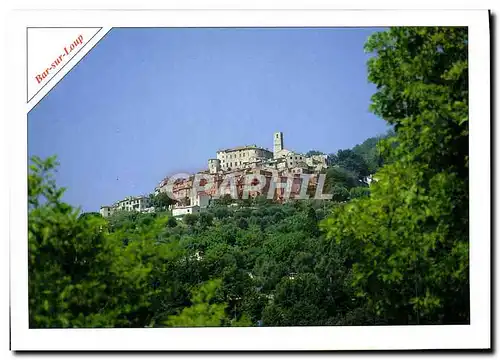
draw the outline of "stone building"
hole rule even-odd
[[[284,150],[283,132],[276,132],[273,136],[274,145],[273,148],[273,157],[276,158],[281,151]]]
[[[221,172],[221,160],[217,159],[209,159],[208,162],[209,169],[209,173],[214,174],[219,172],[220,170]]]
[[[320,171],[327,168],[327,155],[323,154],[319,155],[314,155],[305,158],[305,161],[308,167],[312,169],[314,171]]]
[[[236,147],[217,151],[216,155],[216,159],[209,159],[209,172],[214,173],[220,170],[227,171],[232,171],[242,169],[253,166],[268,159],[273,159],[273,153],[266,149],[253,145],[246,145],[248,146]]]

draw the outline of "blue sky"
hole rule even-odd
[[[56,154],[61,165],[56,176],[58,185],[68,187],[64,200],[87,211],[98,211],[100,205],[112,203],[126,196],[150,193],[165,175],[181,172],[193,172],[207,168],[207,159],[215,156],[217,149],[253,143],[271,149],[274,131],[283,131],[285,148],[299,152],[315,149],[328,153],[354,146],[367,138],[387,131],[386,123],[369,112],[370,98],[376,88],[367,81],[366,62],[369,56],[362,49],[368,35],[379,29],[114,29],[28,114],[28,154],[44,157]]]

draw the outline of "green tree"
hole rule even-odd
[[[349,199],[350,191],[351,190],[355,188],[348,189],[345,187],[339,184],[334,184],[330,191],[332,195],[332,200],[336,202],[345,202]]]
[[[171,198],[170,197],[166,192],[161,192],[157,194],[150,194],[150,200],[152,205],[157,209],[163,210],[174,204],[176,201]]]
[[[102,218],[102,215],[100,213],[96,212],[83,212],[85,213],[81,213],[78,218],[81,219],[93,217]]]
[[[57,165],[54,157],[43,160],[37,157],[33,157],[28,178],[28,198],[29,210],[28,217],[29,325],[33,328],[88,327],[142,327],[147,325],[151,318],[151,306],[155,301],[156,296],[162,297],[159,291],[151,286],[151,278],[163,272],[163,267],[174,253],[170,245],[157,245],[154,241],[165,226],[159,222],[148,227],[127,233],[123,229],[108,234],[106,220],[99,216],[79,216],[78,210],[61,201],[64,189],[58,189],[52,174]]]
[[[205,229],[206,228],[210,227],[213,223],[213,215],[207,212],[203,212],[199,214],[198,221],[201,227]]]
[[[317,216],[316,211],[313,207],[309,207],[307,210],[307,214],[306,219],[304,226],[305,231],[309,234],[314,237],[319,235],[318,220]]]
[[[248,221],[244,218],[240,218],[238,221],[238,227],[245,230],[248,229],[249,226]]]
[[[197,223],[198,219],[198,215],[196,214],[185,214],[182,219],[183,219],[183,221],[186,225],[193,226]]]
[[[226,313],[227,304],[223,303],[214,303],[213,301],[216,296],[216,291],[220,288],[222,283],[220,279],[214,279],[198,287],[193,291],[191,301],[192,305],[183,309],[178,315],[170,316],[166,322],[166,325],[175,327],[220,326],[251,326],[250,320],[245,315],[239,319],[233,320],[229,319]]]
[[[334,193],[334,201],[345,201],[348,196],[348,191],[352,188],[361,185],[355,174],[345,169],[338,167],[332,167],[327,169],[326,174],[324,188],[324,193]]]
[[[327,159],[329,166],[337,166],[349,171],[353,173],[358,178],[362,178],[368,176],[370,173],[369,167],[363,157],[350,149],[340,150],[335,154],[329,155]]]
[[[229,211],[227,207],[223,206],[216,206],[211,210],[213,214],[216,219],[221,220],[229,216],[230,216],[231,212]]]
[[[255,205],[259,206],[263,206],[268,205],[272,203],[272,201],[271,199],[267,199],[267,194],[263,194],[255,197],[254,201]]]
[[[328,316],[326,309],[322,305],[322,299],[325,298],[324,289],[323,285],[317,277],[309,273],[304,274],[300,274],[290,278],[285,277],[281,280],[276,289],[276,294],[273,298],[273,301],[263,310],[263,321],[266,326],[302,326],[321,325]]]
[[[230,194],[224,194],[224,195],[214,201],[215,204],[221,206],[226,206],[231,204],[235,201]]]
[[[324,153],[320,151],[316,150],[312,150],[308,151],[305,155],[307,157],[313,156],[316,155],[324,155]]]
[[[356,188],[351,188],[349,192],[349,197],[350,199],[354,199],[362,197],[367,197],[370,195],[370,191],[369,187],[354,187]]]
[[[170,217],[169,217],[167,222],[167,226],[171,228],[173,228],[177,226],[177,221],[174,216]]]
[[[360,144],[357,145],[352,148],[353,152],[361,156],[367,164],[369,173],[372,174],[376,172],[383,164],[388,162],[389,159],[383,157],[379,145],[382,140],[396,136],[395,135],[394,130],[390,129],[383,135],[368,138]]]
[[[369,78],[378,88],[372,99],[372,111],[395,127],[395,137],[385,140],[380,148],[394,159],[377,173],[377,182],[370,186],[370,198],[361,198],[334,210],[333,215],[323,224],[330,238],[349,244],[353,260],[353,284],[357,290],[357,295],[366,300],[369,307],[390,323],[406,324],[469,323],[468,236],[468,137],[467,28],[403,27],[377,33],[370,37],[366,45],[366,51],[376,54],[369,60]]]

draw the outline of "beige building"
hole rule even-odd
[[[314,171],[320,171],[327,168],[327,155],[313,155],[309,157],[308,156],[305,160],[307,165],[308,166]]]
[[[238,147],[217,151],[216,155],[216,159],[209,159],[209,169],[211,173],[217,172],[220,170],[226,171],[237,170],[255,166],[257,164],[273,158],[273,153],[266,149],[253,145]]]
[[[307,168],[306,159],[304,155],[296,153],[290,153],[285,157],[287,165],[287,168],[291,168],[302,167]]]

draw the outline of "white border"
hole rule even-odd
[[[12,350],[124,350],[225,349],[229,350],[330,349],[438,349],[489,348],[491,343],[490,334],[490,192],[490,124],[489,21],[487,11],[354,11],[286,10],[218,11],[193,10],[189,11],[21,11],[10,14],[9,21],[9,92],[7,129],[12,157],[10,165],[11,198],[17,201],[10,201],[11,227],[10,239],[11,261]],[[25,35],[27,26],[97,26],[101,27],[168,26],[174,27],[199,26],[393,26],[412,25],[469,26],[470,62],[470,183],[471,243],[470,247],[471,273],[471,326],[332,327],[175,329],[106,329],[28,330],[27,261],[27,183],[26,114],[29,107],[26,103],[26,52]]]

